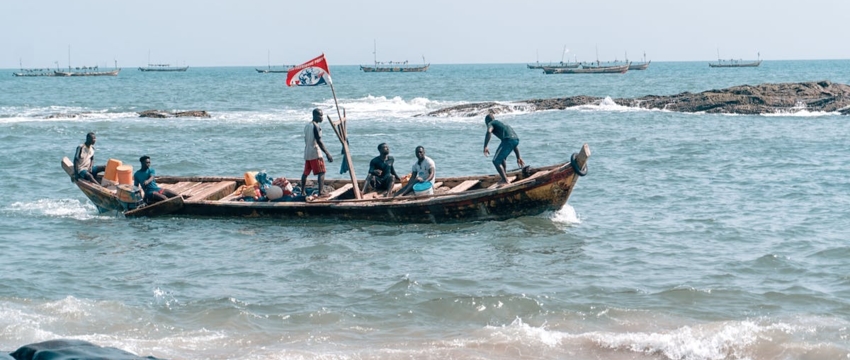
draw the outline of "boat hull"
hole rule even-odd
[[[181,177],[159,176],[156,181],[163,187],[188,183],[225,184],[200,193],[182,195],[179,200],[169,199],[168,204],[156,204],[130,211],[114,194],[97,184],[77,180],[77,185],[88,198],[102,211],[114,210],[129,216],[146,216],[177,215],[206,217],[243,218],[314,219],[355,220],[400,223],[446,223],[472,221],[499,220],[538,215],[548,211],[557,211],[566,204],[578,180],[585,173],[580,173],[575,169],[584,169],[591,152],[586,144],[569,162],[531,170],[510,172],[507,176],[517,178],[508,185],[497,187],[498,175],[487,175],[436,179],[435,183],[452,183],[452,189],[427,195],[399,196],[392,198],[377,197],[354,199],[351,190],[341,185],[349,183],[343,180],[333,180],[329,183],[346,195],[339,198],[294,202],[266,202],[234,201],[228,198],[229,194],[241,193],[236,186],[244,183],[244,179],[235,177]],[[460,189],[463,183],[481,184],[480,188],[470,190]],[[66,157],[63,161],[63,167],[70,176],[70,162]],[[362,180],[357,186],[362,186]]]
[[[568,68],[554,68],[544,67],[543,69],[545,74],[608,74],[617,73],[622,74],[626,73],[629,69],[629,65],[616,66],[594,67],[584,67],[572,69]]]
[[[456,196],[415,196],[402,201],[386,199],[363,201],[354,200],[304,203],[244,202],[186,201],[183,208],[176,214],[212,217],[256,217],[316,219],[357,220],[404,223],[446,223],[463,221],[504,220],[518,217],[538,215],[544,212],[558,210],[564,206],[578,177],[571,168],[537,180],[542,183],[529,184],[530,189],[512,189],[508,187],[495,192],[480,190]]]
[[[709,67],[714,68],[729,68],[752,67],[756,67],[760,66],[761,62],[762,61],[755,61],[757,62],[741,63],[734,62],[726,63],[709,63]]]
[[[121,69],[116,69],[111,71],[95,72],[83,72],[61,71],[55,71],[53,76],[62,77],[78,77],[101,76],[117,76]]]
[[[144,72],[183,72],[187,71],[189,67],[187,66],[185,67],[161,68],[152,67],[139,67],[138,70]]]
[[[391,67],[369,66],[360,66],[360,69],[364,72],[424,72],[428,70],[430,65],[423,66],[413,66]]]

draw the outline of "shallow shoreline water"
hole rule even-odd
[[[532,166],[559,162],[587,142],[592,149],[588,175],[579,182],[568,203],[559,212],[505,221],[439,225],[393,225],[359,222],[187,218],[127,219],[97,212],[58,166],[92,130],[98,134],[96,162],[114,158],[136,165],[139,155],[148,154],[159,174],[239,176],[248,170],[266,170],[270,175],[297,178],[302,165],[302,130],[314,106],[335,115],[329,88],[286,88],[276,74],[258,74],[251,68],[194,68],[175,74],[122,73],[116,78],[62,79],[0,77],[0,110],[4,188],[0,197],[0,349],[13,350],[22,345],[57,338],[79,339],[136,353],[170,359],[368,358],[703,359],[836,359],[850,357],[850,279],[847,275],[850,231],[849,126],[844,115],[810,112],[789,116],[687,114],[633,109],[606,102],[559,111],[499,114],[519,133],[523,158]],[[546,76],[518,65],[434,65],[424,74],[363,74],[354,67],[332,67],[337,94],[348,115],[353,159],[361,178],[379,142],[388,142],[399,170],[409,171],[415,146],[424,145],[442,176],[493,173],[492,163],[482,153],[484,118],[433,118],[414,115],[461,103],[586,95],[616,98],[704,90],[743,84],[826,80],[850,84],[849,61],[766,62],[756,69],[717,70],[700,63],[653,63],[648,71],[598,77]],[[208,111],[212,118],[138,119],[136,111],[151,109]],[[342,179],[336,162],[329,164],[329,177]],[[87,114],[72,118],[44,119],[56,113]],[[341,146],[335,139],[328,146],[337,154]]]

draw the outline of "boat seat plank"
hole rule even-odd
[[[352,184],[348,183],[337,189],[333,191],[328,194],[328,197],[324,198],[321,199],[323,200],[330,200],[340,196],[353,188]]]
[[[478,184],[481,180],[474,179],[472,180],[467,180],[450,189],[448,192],[451,193],[457,193],[465,191],[473,187]]]
[[[187,198],[193,198],[202,193],[206,193],[210,189],[217,186],[218,182],[205,182],[198,185],[193,186],[189,189],[184,191],[182,195]]]
[[[487,189],[494,189],[498,188],[500,184],[497,182],[488,187]],[[516,178],[516,176],[509,176],[507,178],[509,182],[513,182]]]
[[[168,189],[174,192],[182,195],[185,192],[196,186],[202,185],[198,182],[179,182],[174,184],[161,184],[160,187],[163,188]]]
[[[522,181],[530,180],[542,176],[551,172],[551,170],[546,170],[544,171],[539,171],[528,177],[521,180]]]
[[[217,200],[228,195],[232,193],[236,187],[236,181],[222,181],[215,183],[210,183],[205,189],[193,193],[192,198],[193,201],[206,200]]]

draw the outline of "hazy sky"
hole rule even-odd
[[[250,0],[230,1],[208,0],[117,0],[8,0],[0,2],[0,68],[39,67],[68,66],[69,45],[72,66],[112,66],[115,59],[120,67],[141,66],[150,62],[197,66],[266,66],[269,51],[272,65],[302,63],[323,52],[331,65],[367,64],[373,62],[373,41],[377,41],[378,61],[405,61],[421,64],[423,54],[428,62],[436,64],[480,63],[516,63],[560,61],[566,45],[568,58],[589,61],[598,60],[640,59],[645,51],[648,59],[658,61],[716,61],[718,50],[722,58],[755,59],[758,52],[764,60],[815,59],[850,59],[850,1],[846,0],[601,0],[504,0],[472,1],[458,0],[384,1],[362,0],[296,1]]]

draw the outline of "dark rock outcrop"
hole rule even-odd
[[[203,110],[199,110],[178,112],[172,112],[161,110],[146,110],[139,113],[139,117],[154,118],[162,118],[185,117],[192,117],[209,118],[210,116],[207,112]]]
[[[698,93],[684,92],[676,95],[664,96],[650,95],[638,98],[620,98],[612,100],[618,105],[650,109],[658,109],[681,112],[698,112],[732,114],[754,114],[795,113],[803,110],[810,111],[835,112],[845,115],[850,115],[850,86],[843,84],[836,84],[829,81],[817,82],[764,84],[754,86],[744,85],[718,90],[710,90]],[[563,98],[526,100],[513,103],[497,103],[493,102],[466,104],[442,109],[425,114],[429,116],[462,116],[473,117],[482,116],[488,112],[503,113],[517,110],[534,111],[563,109],[576,106],[601,103],[604,99],[599,97],[581,96]]]
[[[123,350],[111,347],[102,347],[82,340],[60,339],[56,339],[22,346],[15,351],[9,354],[14,360],[54,360],[77,359],[99,359],[122,360],[155,360],[158,359],[150,356],[146,357],[141,357]]]

